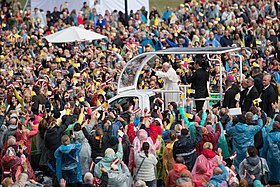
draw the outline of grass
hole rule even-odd
[[[160,14],[162,15],[162,13],[168,5],[169,6],[172,8],[173,8],[173,10],[177,7],[182,3],[185,1],[183,0],[150,0],[150,11],[152,7],[156,7]]]
[[[161,15],[162,15],[162,13],[168,5],[169,6],[173,8],[173,9],[180,5],[180,4],[184,2],[184,0],[150,0],[150,9],[155,6],[158,10]],[[22,6],[24,6],[26,1],[28,0],[19,0],[17,1],[21,2]]]

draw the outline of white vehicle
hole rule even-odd
[[[109,107],[114,108],[116,104],[120,104],[124,111],[128,110],[130,100],[136,97],[139,99],[139,106],[143,112],[146,107],[150,111],[152,103],[153,104],[156,93],[161,93],[161,97],[164,98],[164,92],[172,93],[179,92],[176,90],[169,90],[167,91],[163,89],[151,90],[152,89],[141,90],[137,89],[138,81],[143,67],[147,64],[152,68],[155,64],[155,59],[162,55],[176,54],[180,55],[185,54],[205,54],[210,62],[219,62],[220,66],[220,79],[222,79],[222,64],[221,60],[217,58],[211,60],[210,55],[215,54],[231,53],[229,54],[239,58],[241,67],[242,67],[242,59],[240,54],[236,53],[242,49],[240,48],[225,47],[215,48],[211,47],[197,48],[180,48],[170,48],[163,50],[153,52],[149,52],[141,54],[128,61],[121,73],[118,82],[118,86],[117,95],[112,98],[108,100]],[[187,87],[190,86],[183,85],[182,89],[179,93],[186,95],[187,93]],[[223,97],[222,88],[222,84],[221,82],[220,87],[221,92],[217,94],[220,94],[220,98],[215,100],[221,100]],[[93,110],[101,110],[103,106],[100,106]],[[212,99],[207,98],[202,99],[208,101]],[[240,68],[240,75],[242,75],[242,68]],[[164,110],[164,103],[162,106],[162,110]],[[242,81],[242,76],[240,76],[240,81]],[[181,103],[185,104],[184,99]],[[194,99],[191,100],[194,101]]]

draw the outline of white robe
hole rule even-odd
[[[168,72],[156,71],[156,76],[163,78],[164,80],[165,85],[164,86],[164,90],[179,90],[178,82],[179,80],[175,70],[173,68],[169,68]],[[179,92],[177,93],[166,93],[164,94],[165,98],[164,97],[165,104],[165,106],[166,108],[169,102],[174,102],[178,103],[180,99],[180,97]]]

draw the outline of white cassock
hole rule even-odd
[[[164,80],[165,85],[164,86],[164,90],[179,90],[178,82],[179,80],[175,70],[173,68],[169,68],[168,72],[156,71],[156,76],[163,78]],[[180,97],[179,92],[175,93],[167,93],[163,94],[165,95],[164,101],[165,99],[165,106],[166,108],[169,102],[174,102],[178,103],[180,101]]]

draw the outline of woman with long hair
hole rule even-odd
[[[149,187],[155,187],[156,185],[156,176],[155,169],[157,162],[157,160],[154,154],[150,153],[149,154],[150,145],[148,142],[144,142],[142,146],[142,150],[140,153],[136,152],[135,155],[135,160],[136,166],[134,174],[134,180],[141,180],[145,181],[146,185]]]

